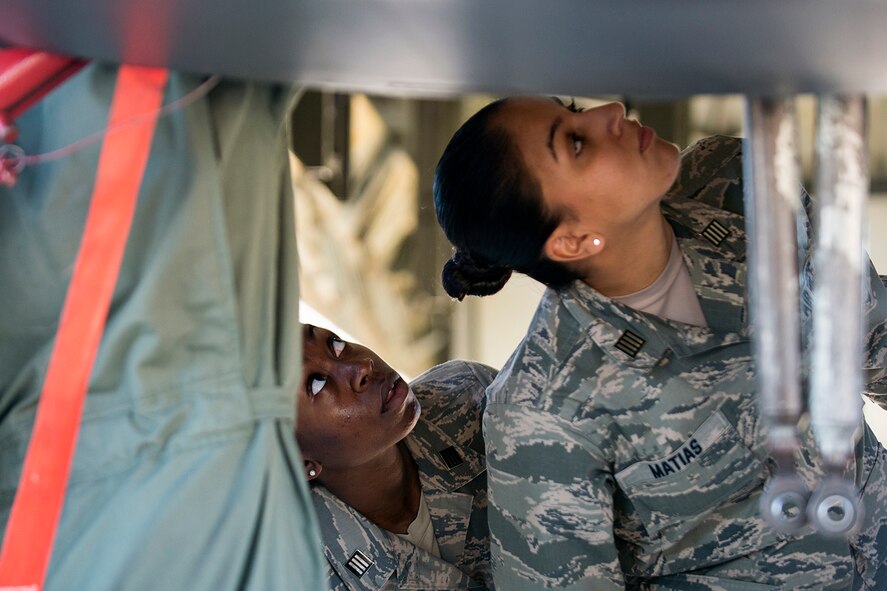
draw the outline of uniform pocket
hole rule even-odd
[[[746,495],[760,487],[767,475],[766,467],[744,444],[735,429],[720,411],[716,411],[673,453],[658,459],[636,463],[614,475],[620,487],[631,502],[651,536],[670,528],[669,537],[683,535],[719,506]]]

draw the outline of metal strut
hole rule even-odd
[[[816,215],[817,225],[814,265],[815,280],[814,297],[812,376],[810,408],[813,433],[825,465],[827,476],[814,491],[808,506],[808,520],[824,535],[843,536],[851,534],[861,523],[863,508],[856,485],[842,476],[845,468],[852,459],[863,421],[862,410],[863,308],[864,220],[869,184],[865,135],[866,105],[864,96],[824,96],[819,99],[817,143],[818,170],[816,187],[817,203]]]
[[[795,459],[800,443],[798,426],[803,410],[797,227],[800,187],[796,141],[797,134],[792,98],[749,98],[746,111],[745,191],[750,279],[750,309],[754,330],[754,347],[760,391],[759,402],[761,417],[768,430],[768,446],[776,467],[760,500],[761,515],[777,530],[791,534],[809,524],[825,536],[850,536],[861,523],[863,508],[855,483],[843,477],[844,468],[852,458],[862,422],[861,406],[862,312],[861,301],[863,248],[862,243],[863,210],[868,187],[863,136],[864,98],[821,98],[818,140],[819,172],[816,185],[820,195],[815,260],[813,367],[810,401],[813,433],[822,455],[826,476],[811,495],[805,482],[796,472]]]
[[[746,215],[749,262],[750,313],[754,331],[753,341],[760,392],[759,401],[761,417],[768,430],[768,444],[777,469],[765,488],[760,505],[762,515],[779,531],[794,533],[806,524],[806,508],[809,492],[805,483],[795,472],[794,457],[800,444],[798,425],[803,409],[801,374],[797,234],[796,223],[799,207],[799,176],[796,142],[797,133],[792,100],[780,98],[756,98],[748,100],[746,109],[747,135],[744,163]]]

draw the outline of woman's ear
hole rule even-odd
[[[310,481],[314,480],[319,477],[319,476],[322,471],[322,465],[312,460],[304,460],[305,467],[305,471],[307,480]]]
[[[551,260],[564,263],[573,262],[599,254],[604,248],[604,239],[601,235],[573,226],[562,224],[555,229],[546,241],[544,248],[545,255]]]

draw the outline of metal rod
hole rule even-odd
[[[866,151],[865,124],[865,98],[861,96],[825,96],[820,98],[817,141],[818,169],[816,189],[817,201],[817,242],[814,263],[816,282],[814,296],[812,384],[810,406],[813,432],[826,465],[839,468],[852,458],[862,423],[862,345],[863,325],[862,292],[864,252],[864,220],[869,184]]]
[[[770,452],[776,462],[776,471],[768,482],[760,501],[761,514],[775,529],[788,533],[798,532],[806,524],[809,493],[805,482],[795,473],[794,457],[799,445],[798,424],[803,408],[801,373],[797,231],[800,189],[793,100],[785,98],[748,98],[746,106],[746,141],[744,147],[745,206],[749,265],[750,308],[759,392],[758,399],[762,421],[767,429]]]
[[[779,98],[752,98],[747,101],[747,137],[745,147],[745,194],[750,276],[750,309],[754,332],[754,344],[760,393],[759,400],[762,418],[768,426],[771,448],[777,452],[793,452],[797,445],[797,424],[803,409],[801,382],[797,237],[796,225],[799,208],[800,185],[796,144],[796,127],[792,100]]]
[[[817,180],[817,224],[814,265],[812,384],[810,397],[811,426],[824,463],[826,477],[817,487],[808,501],[808,521],[824,536],[847,537],[857,531],[863,519],[865,509],[855,482],[844,475],[843,469],[852,458],[862,425],[861,377],[863,321],[862,299],[864,252],[864,218],[869,186],[865,133],[866,106],[864,96],[831,96],[820,97],[817,140],[818,169]]]

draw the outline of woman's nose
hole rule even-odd
[[[611,112],[612,116],[617,117],[625,118],[626,114],[626,109],[623,103],[617,102],[613,102],[602,106],[607,109]]]
[[[374,365],[372,359],[367,357],[363,358],[358,357],[349,361],[350,380],[352,384],[352,388],[357,392],[362,392],[369,386],[374,369]]]
[[[586,119],[590,123],[601,129],[605,129],[610,134],[617,137],[621,136],[626,113],[624,105],[617,102],[613,102],[589,109],[581,113]]]

